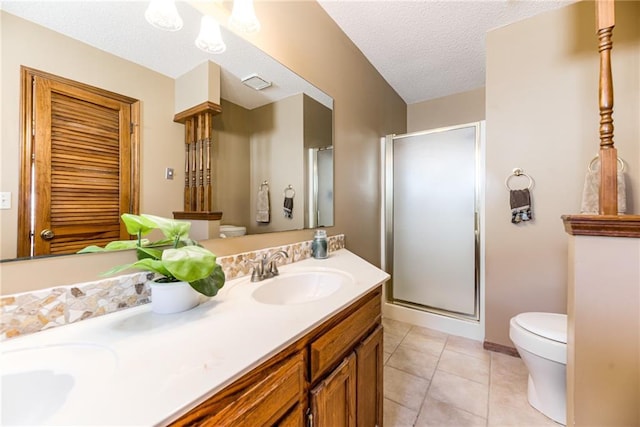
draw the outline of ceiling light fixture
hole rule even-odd
[[[212,16],[204,15],[201,19],[201,25],[199,34],[194,44],[200,49],[208,53],[215,54],[221,54],[226,50],[226,46],[222,38],[220,27],[217,21]]]
[[[272,83],[262,78],[256,74],[251,75],[241,80],[243,84],[256,90],[261,90],[271,86]]]
[[[167,31],[179,31],[183,26],[183,22],[177,11],[174,0],[151,0],[148,7],[145,12],[145,19],[152,25],[157,28]]]
[[[234,0],[231,15],[229,19],[229,25],[233,28],[246,33],[254,33],[260,31],[260,23],[255,13],[253,0]]]
[[[167,31],[179,31],[183,26],[183,22],[176,8],[175,0],[151,0],[145,12],[145,19],[152,25],[157,28]],[[201,19],[201,25],[198,37],[195,42],[196,46],[207,53],[216,54],[222,53],[227,49],[222,37],[219,23],[211,16],[205,14]],[[253,0],[234,0],[232,11],[229,20],[229,25],[237,30],[249,33],[257,32],[260,28],[260,24],[255,14]]]

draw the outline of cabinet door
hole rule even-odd
[[[332,373],[315,388],[311,392],[311,408],[314,427],[356,427],[356,356],[352,352]]]
[[[302,410],[303,406],[299,403],[288,413],[279,421],[275,424],[279,427],[304,427],[305,418],[305,414]]]
[[[269,426],[277,424],[279,419],[286,425],[294,421],[297,412],[300,420],[304,420],[300,403],[304,401],[305,380],[304,376],[305,366],[303,354],[299,352],[285,361],[250,373],[232,384],[228,389],[224,390],[175,421],[171,426],[201,426],[205,427],[238,426]],[[285,416],[293,407],[296,413],[289,413],[293,418],[289,419]]]
[[[383,410],[383,333],[382,326],[378,326],[378,328],[373,332],[356,348],[357,366],[357,427],[369,427],[382,426]]]
[[[312,383],[328,374],[333,366],[354,348],[356,344],[360,341],[379,319],[381,310],[381,304],[380,295],[377,291],[371,298],[345,319],[323,334],[323,335],[312,342],[310,348],[310,369]]]

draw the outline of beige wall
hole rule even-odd
[[[304,141],[303,94],[298,94],[276,102],[251,110],[250,115],[251,130],[250,153],[251,162],[250,171],[250,184],[249,234],[297,229],[303,229],[304,223],[302,196],[304,192],[303,152]],[[264,180],[268,182],[270,197],[270,223],[256,223],[257,192]],[[286,218],[283,214],[284,191],[290,184],[299,197],[294,200],[293,218]]]
[[[248,196],[250,189],[250,111],[226,100],[221,100],[222,113],[214,116],[213,125],[213,139],[212,158],[214,198],[213,211],[223,211],[222,224],[228,224],[248,227],[250,204]]]
[[[335,196],[335,227],[329,230],[331,234],[339,232],[345,233],[347,248],[374,264],[379,265],[380,253],[379,229],[380,225],[379,158],[379,141],[381,136],[391,133],[404,133],[406,129],[406,105],[316,2],[256,2],[256,12],[265,23],[257,37],[256,44],[272,56],[334,98]],[[311,237],[311,232],[305,232],[305,236]]]
[[[176,114],[182,112],[205,102],[211,102],[216,104],[220,104],[220,66],[212,61],[205,61],[188,72],[177,78],[174,85],[175,89],[175,103],[174,110]]]
[[[473,90],[431,100],[407,105],[407,132],[411,133],[443,127],[468,123],[480,121],[485,119],[485,87]]]
[[[332,138],[333,132],[333,114],[332,110],[310,97],[304,94],[303,99],[304,129],[304,148],[319,148],[328,147],[333,144]]]
[[[640,426],[640,322],[640,239],[591,236],[569,236],[569,281],[568,314],[569,320],[567,366],[567,425],[586,426]]]
[[[374,264],[379,264],[379,202],[379,137],[391,133],[404,133],[406,129],[406,105],[316,2],[257,2],[256,7],[263,28],[252,40],[269,54],[331,96],[335,100],[334,118],[336,226],[328,230],[330,234],[345,233],[347,248]],[[17,262],[0,265],[3,291],[6,283],[24,282],[26,286],[46,287],[96,279],[113,254],[90,255],[97,261],[89,262],[79,256],[72,256],[56,259]],[[220,255],[309,239],[313,236],[311,230],[294,231],[207,242],[208,246]],[[163,186],[159,185],[154,194],[158,200],[163,201]],[[152,169],[162,173],[166,162],[160,161]],[[177,176],[172,183],[182,191],[182,178]],[[178,139],[182,141],[182,128],[175,124]],[[182,158],[182,154],[167,155],[169,159]],[[166,96],[173,101],[173,93]],[[176,173],[182,169],[176,165]],[[47,275],[41,274],[46,267]]]
[[[172,211],[181,209],[184,172],[181,159],[183,155],[183,126],[173,122],[174,94],[174,80],[169,78],[18,18],[0,10],[1,28],[1,59],[2,75],[0,99],[2,103],[0,153],[2,168],[0,178],[0,191],[10,191],[12,195],[12,210],[0,210],[0,222],[2,233],[0,259],[14,258],[16,253],[17,209],[20,137],[19,129],[20,125],[19,109],[20,101],[20,66],[23,65],[141,100],[141,190],[140,211],[169,217]],[[164,167],[174,167],[176,176],[173,181],[164,180]]]
[[[508,336],[509,318],[520,312],[535,311],[567,312],[567,238],[560,218],[561,214],[578,213],[586,169],[589,162],[598,151],[598,121],[597,94],[599,66],[593,2],[581,2],[487,33],[486,125],[486,341],[512,346]],[[626,162],[631,211],[638,212],[640,189],[640,128],[639,124],[640,110],[640,2],[616,2],[616,27],[614,33],[613,67],[615,94],[615,139],[619,154]],[[532,190],[534,221],[518,225],[510,224],[509,194],[503,182],[515,167],[521,168],[536,181]]]

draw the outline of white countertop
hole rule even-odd
[[[353,277],[354,283],[342,287],[331,295],[317,301],[299,304],[277,305],[259,303],[251,297],[251,293],[269,280],[253,283],[246,277],[228,281],[217,296],[186,312],[169,315],[152,314],[149,304],[6,341],[0,344],[3,354],[21,355],[19,363],[35,363],[31,370],[65,370],[59,366],[47,366],[48,360],[56,359],[56,352],[72,351],[83,356],[84,365],[77,368],[86,372],[64,393],[56,393],[55,409],[44,415],[35,413],[29,425],[35,421],[50,425],[159,425],[168,423],[269,358],[389,278],[387,274],[347,250],[343,249],[332,253],[326,260],[308,259],[280,267],[281,276],[305,269],[336,269]],[[54,397],[29,395],[35,400]],[[3,375],[12,368],[2,366]],[[24,405],[30,409],[34,402]]]

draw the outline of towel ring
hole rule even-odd
[[[260,190],[264,189],[263,188],[263,187],[267,187],[268,190],[269,185],[268,180],[267,182],[266,180],[262,182],[260,186]]]
[[[288,197],[293,198],[295,197],[295,191],[292,186],[293,185],[289,185],[283,190],[284,197]],[[292,193],[289,197],[287,194],[287,193],[288,191]]]
[[[588,166],[588,171],[591,172],[595,172],[592,168],[598,161],[599,159],[599,155],[596,155],[590,162]],[[625,168],[625,164],[623,160],[619,157],[617,157],[617,161],[619,166],[620,172],[624,172]]]
[[[526,189],[531,189],[533,185],[534,182],[532,178],[521,169],[520,168],[516,168],[512,170],[512,174],[508,176],[505,180],[505,185],[510,191],[514,190],[509,185],[509,181],[512,177],[516,177],[523,176],[529,179],[529,184]]]

